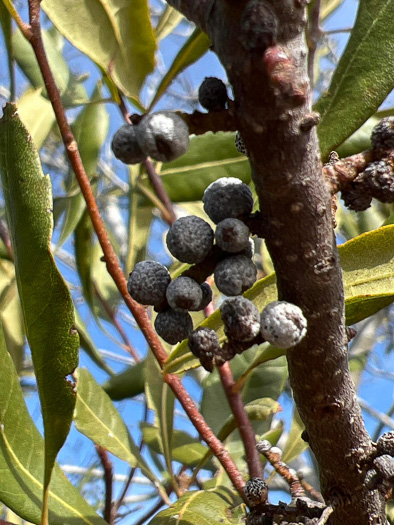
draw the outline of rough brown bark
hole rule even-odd
[[[385,523],[383,497],[376,491],[367,490],[363,481],[375,448],[365,429],[348,368],[344,314],[344,293],[332,222],[330,191],[323,178],[314,117],[312,113],[307,70],[307,50],[304,37],[306,19],[305,0],[273,0],[269,2],[279,21],[277,44],[265,51],[261,49],[246,50],[242,43],[242,28],[240,22],[246,1],[221,0],[200,2],[192,0],[167,0],[171,4],[209,33],[214,49],[226,70],[234,91],[235,113],[238,126],[250,155],[253,179],[258,193],[262,217],[267,233],[266,240],[277,274],[279,298],[296,304],[301,307],[308,321],[308,333],[304,341],[288,352],[289,374],[296,404],[306,428],[310,446],[319,463],[322,492],[328,504],[339,505],[329,519],[329,524],[366,525]]]

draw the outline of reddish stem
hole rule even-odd
[[[218,368],[222,384],[240,433],[244,446],[249,473],[250,478],[263,478],[263,470],[258,451],[256,449],[256,442],[254,430],[246,412],[240,393],[233,388],[235,384],[229,362],[227,362]]]
[[[103,467],[104,471],[105,493],[105,500],[104,519],[111,525],[113,525],[114,521],[112,510],[112,499],[113,477],[113,467],[112,463],[109,459],[108,452],[102,447],[96,444],[96,451],[99,457]]]

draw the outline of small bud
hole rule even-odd
[[[256,444],[256,448],[259,453],[264,454],[269,451],[272,447],[271,443],[267,440],[261,440]]]
[[[268,495],[268,487],[266,483],[263,479],[259,478],[253,478],[249,480],[245,483],[244,491],[245,495],[251,507],[256,506],[267,501]]]
[[[387,454],[393,457],[394,457],[394,431],[390,431],[383,434],[379,438],[377,442],[377,448],[379,455],[385,455]]]

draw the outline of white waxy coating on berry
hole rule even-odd
[[[260,316],[257,307],[250,301],[242,296],[237,296],[235,297],[231,297],[225,300],[220,307],[221,316],[224,323],[224,328],[225,332],[228,337],[237,341],[250,341],[260,332]]]
[[[283,301],[276,301],[267,305],[261,314],[261,332],[263,337],[274,346],[287,349],[298,344],[304,337],[307,331],[307,322],[300,308],[294,304]]]
[[[134,164],[142,162],[146,157],[139,145],[136,134],[136,126],[131,124],[127,124],[118,129],[113,138],[111,144],[112,150],[116,158],[126,164]]]
[[[202,301],[203,295],[201,287],[196,281],[189,277],[181,276],[171,282],[167,288],[166,293],[166,297],[169,305],[174,309],[191,310],[198,310]]]
[[[252,286],[256,280],[257,274],[257,270],[255,265],[250,259],[243,255],[237,255],[228,257],[217,264],[214,273],[214,277],[215,283],[220,292],[228,296],[233,296],[240,295]]]
[[[234,218],[226,218],[218,223],[215,232],[215,239],[218,246],[224,251],[232,253],[240,252],[249,246],[249,241],[250,231],[247,225],[238,219]]]
[[[207,256],[213,245],[214,234],[210,225],[202,219],[196,216],[182,217],[174,222],[168,231],[166,239],[167,246],[171,254],[177,259],[182,262],[193,264],[199,263]]]
[[[166,162],[174,160],[182,155],[187,151],[189,144],[189,132],[187,124],[180,116],[173,112],[166,111],[145,115],[137,126],[137,139],[142,151],[147,155],[158,161]]]
[[[168,343],[173,345],[187,338],[193,329],[193,323],[190,314],[184,311],[170,309],[159,313],[156,318],[154,324],[157,334]]]
[[[253,207],[253,197],[250,188],[239,179],[232,177],[224,177],[215,181],[208,186],[205,191],[202,199],[205,211],[212,221],[216,224],[228,217],[237,218],[241,216],[251,214]]]
[[[145,305],[158,305],[164,301],[167,287],[171,281],[171,277],[166,267],[155,261],[143,261],[136,264],[128,279],[128,290],[132,298],[139,303]]]
[[[282,456],[282,450],[278,447],[275,446],[270,448],[270,453],[279,456],[279,460]]]

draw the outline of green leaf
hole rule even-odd
[[[251,181],[250,165],[248,159],[236,150],[234,138],[236,134],[219,132],[215,134],[209,133],[191,138],[188,152],[175,161],[166,163],[160,173],[166,190],[172,202],[185,202],[201,200],[205,189],[212,182],[222,177],[237,177],[247,184]],[[146,178],[143,182],[148,188],[149,184]]]
[[[38,150],[41,148],[56,121],[52,106],[49,100],[42,96],[42,88],[35,90],[29,90],[25,91],[17,103],[19,116],[31,135],[34,143]]]
[[[145,360],[137,363],[123,372],[112,377],[104,384],[101,386],[112,400],[117,401],[134,397],[144,392],[145,382]]]
[[[138,98],[140,89],[147,75],[153,70],[156,45],[154,34],[150,23],[149,8],[147,0],[94,0],[66,0],[60,4],[57,0],[44,0],[41,5],[58,30],[76,47],[100,66],[124,94]]]
[[[25,520],[38,525],[41,523],[41,512],[44,470],[44,445],[43,440],[32,420],[25,404],[21,387],[11,358],[5,348],[4,339],[0,324],[0,366],[1,372],[0,405],[0,469],[2,473],[0,477],[0,500]],[[49,495],[49,521],[51,525],[74,525],[78,523],[92,525],[105,525],[105,521],[99,517],[64,475],[60,468],[56,465],[53,473]]]
[[[239,524],[241,517],[239,509],[234,509],[235,497],[230,491],[226,494],[224,490],[219,492],[216,486],[214,489],[203,491],[190,491],[180,497],[178,501],[169,508],[159,513],[150,521],[150,525],[167,525],[171,523],[178,525],[232,525]]]
[[[340,247],[340,255],[343,272],[346,302],[346,322],[350,325],[366,318],[392,303],[394,299],[394,225],[389,225],[361,235],[347,242]]]
[[[160,17],[157,25],[155,31],[156,39],[159,41],[163,39],[167,36],[176,28],[183,18],[183,15],[178,11],[172,7],[167,4]]]
[[[87,98],[86,90],[78,78],[70,72],[69,67],[62,54],[64,43],[64,39],[53,26],[51,29],[42,31],[43,42],[50,67],[56,84],[62,97],[63,104],[67,107],[86,102]],[[42,96],[48,97],[40,69],[30,43],[25,38],[18,28],[13,35],[13,49],[15,58],[17,63],[32,85],[36,89],[42,88]]]
[[[118,411],[108,396],[86,368],[76,370],[77,386],[77,400],[74,418],[77,429],[95,443],[101,446],[119,458],[126,462],[132,467],[139,467],[144,475],[156,485],[160,493],[165,493],[163,489],[149,468],[129,433],[125,424]]]
[[[55,264],[50,248],[52,229],[52,200],[50,178],[43,175],[38,155],[29,135],[19,118],[14,104],[6,104],[4,111],[4,115],[0,122],[0,166],[8,220],[15,256],[15,270],[24,317],[27,337],[32,355],[43,415],[45,442],[45,476],[44,487],[47,488],[55,459],[69,432],[75,403],[75,395],[72,384],[66,378],[76,368],[78,361],[79,338],[74,326],[74,309],[69,291]]]
[[[3,34],[4,42],[7,52],[8,71],[10,87],[10,94],[12,99],[16,93],[12,92],[15,91],[13,66],[14,67],[13,59],[12,36],[12,20],[10,15],[3,2],[0,0],[0,22]]]
[[[145,390],[148,406],[155,414],[155,423],[159,430],[160,444],[161,451],[165,458],[167,470],[174,480],[174,474],[172,468],[172,444],[173,430],[174,408],[175,399],[174,395],[167,384],[163,380],[163,374],[157,361],[151,351],[149,351],[145,367]]]
[[[394,47],[392,43],[392,21],[394,17],[394,0],[360,0],[356,21],[346,48],[333,75],[330,86],[327,91],[316,104],[315,108],[321,115],[321,121],[318,127],[319,138],[322,157],[326,158],[330,151],[334,149],[359,128],[377,109],[394,87]]]
[[[190,65],[194,63],[207,52],[211,44],[211,42],[207,34],[196,28],[180,50],[174,60],[167,72],[161,81],[153,98],[148,108],[148,112],[151,110],[165,92],[167,88],[175,78],[179,74]]]
[[[183,465],[187,465],[191,467],[198,465],[202,458],[211,451],[196,438],[194,438],[186,432],[178,430],[174,430],[172,438],[172,456],[173,460],[177,461]],[[143,432],[144,441],[155,453],[160,454],[162,453],[160,442],[160,432],[158,428],[148,423],[142,423],[141,428]],[[216,468],[211,461],[203,467],[214,472]]]
[[[283,452],[282,461],[287,464],[288,464],[299,456],[303,452],[308,448],[308,444],[300,437],[305,427],[302,422],[298,412],[296,408],[295,408],[293,413],[293,417],[289,434],[288,435],[285,447],[284,446]]]
[[[10,354],[14,362],[18,374],[24,369],[25,341],[25,334],[23,314],[20,303],[15,280],[13,287],[12,285],[11,294],[6,305],[2,308],[0,308],[0,321],[2,322],[7,350]]]

